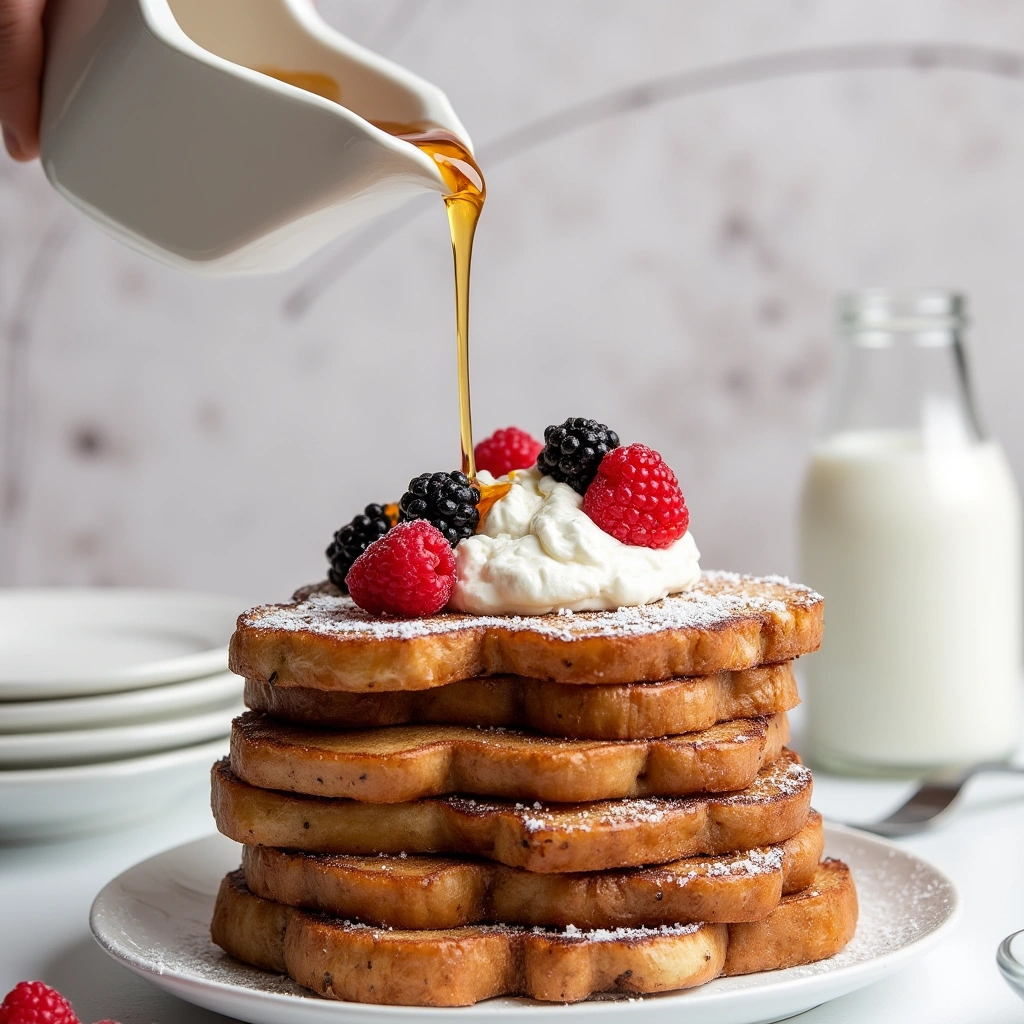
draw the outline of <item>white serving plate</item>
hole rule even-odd
[[[244,683],[240,677],[228,672],[202,678],[110,694],[31,701],[12,701],[0,703],[0,734],[47,732],[113,726],[157,720],[226,707],[241,701]]]
[[[489,1024],[599,1024],[762,1024],[787,1018],[873,982],[931,948],[952,929],[958,914],[958,898],[952,883],[934,867],[893,844],[848,828],[826,825],[826,851],[852,866],[862,908],[857,933],[846,949],[827,961],[786,970],[720,980],[687,992],[637,998],[615,996],[567,1006],[520,999],[501,998],[458,1009],[383,1006],[322,1000],[278,975],[248,967],[223,954],[208,938],[215,894],[222,876],[239,865],[240,847],[218,835],[177,848],[140,863],[107,885],[94,902],[90,921],[95,938],[108,953],[161,988],[191,1003],[255,1024],[351,1024],[485,1022]]]
[[[0,771],[0,842],[64,838],[101,832],[156,816],[186,793],[199,787],[215,761],[228,752],[227,738],[149,756],[84,766],[15,771]]]
[[[124,759],[193,745],[228,736],[232,719],[246,710],[239,696],[225,707],[167,720],[94,729],[0,735],[0,769],[61,767]]]
[[[227,645],[243,603],[234,598],[189,592],[111,588],[14,589],[0,590],[0,700],[32,700],[117,692],[223,673],[227,668]]]

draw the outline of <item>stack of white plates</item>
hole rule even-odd
[[[241,604],[234,598],[169,591],[112,589],[0,590],[0,840],[28,839],[96,831],[157,814],[205,775],[211,763],[226,751],[231,719],[242,710],[242,680],[227,671],[227,645]]]

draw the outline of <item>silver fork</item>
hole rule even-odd
[[[888,837],[905,836],[928,830],[947,816],[966,783],[977,774],[988,772],[1024,774],[1024,767],[1002,762],[987,762],[948,770],[927,777],[907,801],[884,819],[873,823],[856,823],[854,827]]]

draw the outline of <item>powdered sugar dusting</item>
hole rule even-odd
[[[731,805],[759,803],[773,798],[796,795],[811,785],[812,778],[811,771],[797,760],[784,757],[774,762],[759,773],[752,784],[746,789],[722,798],[722,802]]]
[[[439,798],[458,812],[478,816],[501,813],[510,814],[516,818],[525,831],[532,833],[554,829],[561,831],[589,831],[596,826],[612,826],[636,823],[660,823],[672,812],[695,813],[702,799],[719,799],[714,795],[706,797],[702,796],[687,798],[633,798],[576,805],[546,805],[536,801],[530,809],[522,804],[487,801],[461,796]]]
[[[743,856],[728,860],[724,859],[709,860],[704,871],[706,875],[713,877],[732,875],[754,876],[776,872],[782,870],[784,859],[784,853],[781,846],[748,850]]]
[[[564,832],[590,831],[595,827],[614,827],[620,825],[646,823],[662,823],[670,813],[696,813],[700,798],[633,798],[565,806],[547,806],[536,804],[529,810],[522,805],[489,803],[462,797],[443,798],[452,808],[466,813],[479,815],[506,812],[516,817],[524,830],[530,833],[556,829]]]
[[[499,934],[521,940],[536,937],[557,941],[578,943],[587,942],[605,943],[618,941],[629,943],[667,937],[677,937],[695,934],[705,927],[705,923],[695,923],[649,926],[585,929],[569,924],[563,928],[549,927],[531,927],[503,924],[484,924],[464,926],[460,928],[421,932],[369,924],[312,911],[301,911],[304,915],[332,928],[339,928],[354,934],[368,934],[378,941],[390,939],[405,943],[410,936],[429,941],[431,934],[443,936],[453,934],[462,936]]]
[[[565,832],[589,832],[596,828],[613,828],[624,825],[659,824],[674,816],[698,814],[702,804],[737,805],[767,804],[782,797],[794,796],[804,791],[811,783],[811,771],[794,759],[796,755],[788,754],[761,770],[749,788],[730,794],[697,794],[686,797],[661,797],[629,798],[574,805],[544,804],[536,800],[531,807],[521,803],[488,800],[458,795],[437,798],[457,812],[473,816],[504,814],[513,816],[528,834],[550,830]]]
[[[603,928],[584,930],[570,924],[561,930],[536,927],[531,929],[530,934],[563,941],[606,943],[614,941],[635,942],[660,937],[682,936],[694,934],[705,926],[701,923],[665,925],[656,927],[620,927],[612,929]]]
[[[784,851],[782,843],[735,853],[687,858],[666,864],[637,869],[624,869],[624,877],[636,871],[660,885],[673,885],[680,887],[697,878],[749,877],[780,872],[784,864]],[[450,857],[379,853],[373,856],[357,856],[341,854],[288,852],[279,855],[298,862],[306,861],[320,869],[368,871],[377,874],[397,874],[405,878],[419,878],[421,885],[428,886],[433,878],[447,869],[492,870],[501,870],[498,866],[456,856]],[[523,809],[525,805],[515,804],[517,810]]]
[[[539,616],[506,616],[445,613],[418,619],[377,618],[359,609],[350,599],[325,585],[300,591],[294,604],[258,606],[240,616],[241,626],[264,630],[304,631],[319,635],[363,639],[410,639],[470,629],[528,630],[551,638],[569,641],[594,636],[637,636],[672,630],[715,629],[739,618],[760,617],[786,617],[795,609],[810,609],[823,599],[809,588],[794,584],[782,577],[753,577],[723,572],[705,572],[695,588],[651,605],[620,608],[614,611],[562,613]]]
[[[692,858],[675,863],[643,869],[645,874],[659,885],[681,888],[698,878],[751,877],[781,872],[784,861],[784,851],[780,845],[748,850],[741,854],[696,859]]]
[[[695,803],[682,800],[662,799],[627,799],[618,801],[583,805],[567,810],[550,810],[545,814],[536,814],[522,817],[522,826],[530,833],[554,829],[570,832],[579,831],[590,831],[596,826],[613,828],[625,824],[655,824],[663,822],[668,814],[673,811],[692,812],[696,810]]]

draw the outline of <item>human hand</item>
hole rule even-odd
[[[43,59],[42,15],[46,0],[0,0],[0,118],[5,146],[12,157],[18,160],[29,160],[38,155],[39,145],[40,83]]]

